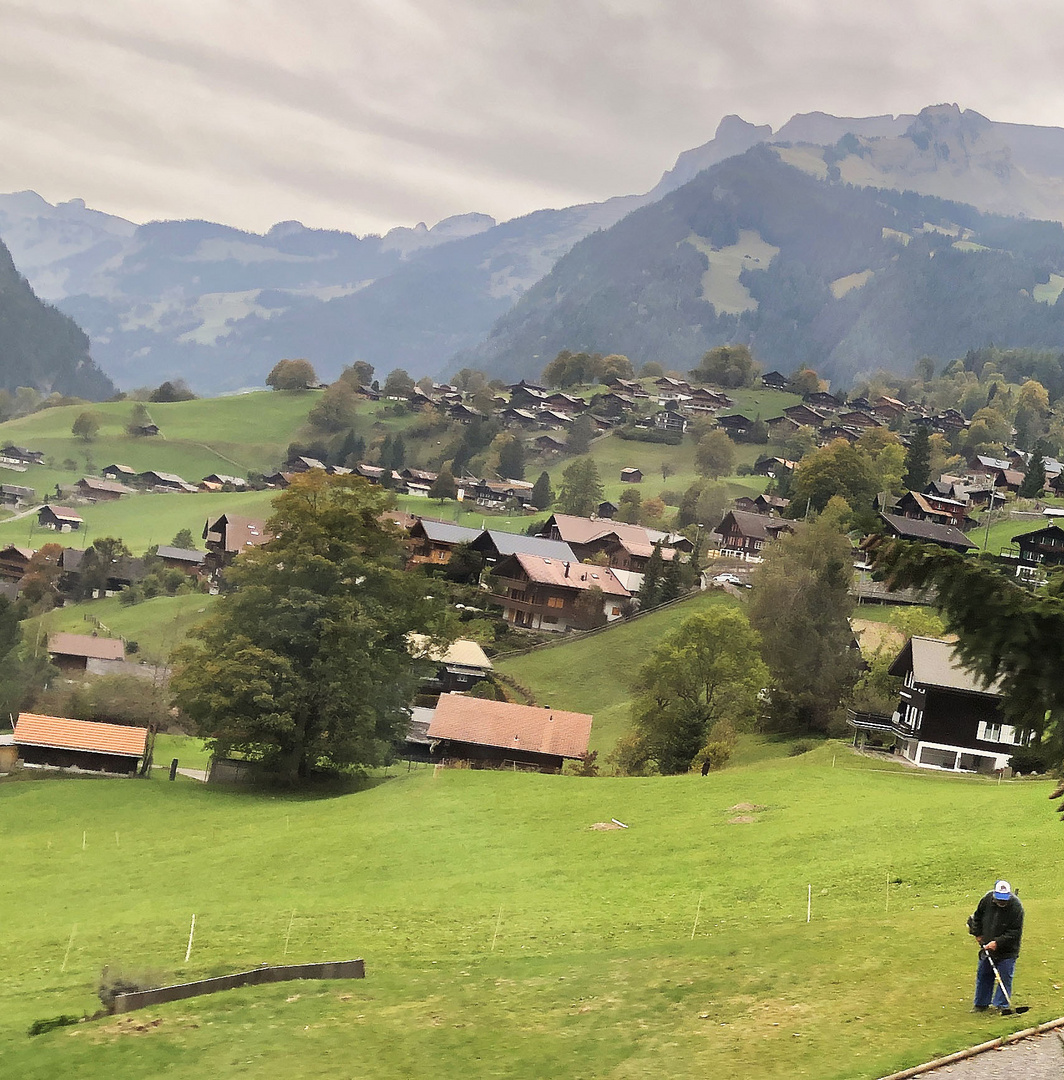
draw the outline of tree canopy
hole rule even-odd
[[[307,359],[283,359],[277,362],[266,377],[266,384],[277,390],[304,390],[318,382],[318,378],[312,365]]]
[[[663,773],[687,772],[715,725],[723,721],[736,728],[756,718],[759,691],[766,685],[769,673],[758,655],[759,639],[742,612],[719,608],[693,616],[655,645],[639,670],[635,683],[636,698],[633,704],[633,721],[644,747]]]
[[[775,730],[803,732],[827,732],[832,726],[842,701],[849,695],[858,674],[859,656],[848,620],[853,604],[849,591],[854,570],[851,543],[839,529],[839,520],[847,508],[835,499],[826,513],[792,535],[785,536],[765,549],[762,563],[754,572],[749,614],[751,625],[761,633],[763,656],[773,675],[768,719]]]
[[[377,765],[388,760],[408,718],[406,707],[417,684],[417,664],[406,650],[409,632],[425,633],[441,644],[448,640],[444,606],[427,595],[427,578],[403,571],[403,551],[398,533],[381,521],[389,496],[357,476],[331,476],[316,470],[298,476],[274,501],[275,512],[267,525],[274,539],[241,555],[227,571],[228,590],[207,622],[192,632],[191,641],[179,651],[172,683],[175,701],[219,753],[238,751],[258,761],[289,784],[318,768]]]
[[[591,458],[582,458],[573,462],[564,470],[557,502],[560,510],[564,513],[586,517],[594,512],[603,499],[604,490],[596,464]]]

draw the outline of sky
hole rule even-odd
[[[727,113],[778,129],[794,113],[818,110],[852,116],[915,112],[926,105],[952,101],[999,121],[1064,126],[1064,82],[1058,77],[1064,6],[1057,0],[1029,0],[1022,8],[994,0],[686,0],[239,0],[0,0],[0,192],[33,189],[53,203],[81,197],[91,207],[134,220],[205,218],[260,232],[283,219],[363,234],[474,211],[504,220],[527,212],[649,190],[682,151],[707,142]]]

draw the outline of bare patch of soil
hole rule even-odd
[[[597,831],[612,831],[621,829],[622,827],[612,822],[605,823],[603,822],[599,822],[591,825],[589,829]]]
[[[754,823],[757,819],[751,815],[738,815],[728,819],[728,824],[739,824]]]

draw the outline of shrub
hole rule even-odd
[[[800,756],[811,751],[815,748],[815,744],[807,740],[799,740],[790,747],[789,756]]]
[[[160,980],[149,973],[128,974],[105,967],[101,972],[98,988],[98,996],[107,1011],[113,1013],[116,995],[137,992],[155,988],[160,984]]]
[[[1007,761],[1009,766],[1015,773],[1024,774],[1045,773],[1050,767],[1050,759],[1045,749],[1038,747],[1030,747],[1016,750]]]

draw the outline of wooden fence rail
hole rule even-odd
[[[252,985],[259,985],[299,979],[344,979],[365,977],[364,959],[346,961],[263,967],[235,974],[147,990],[115,995],[114,1013],[124,1013],[150,1006]]]

